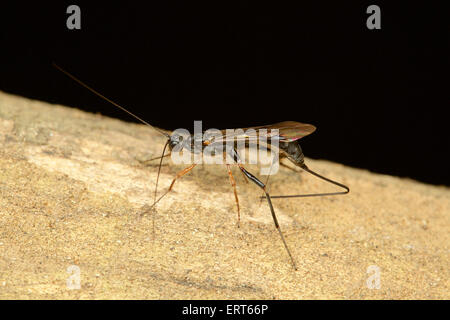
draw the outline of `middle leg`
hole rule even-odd
[[[230,178],[230,182],[234,190],[235,199],[237,207],[238,215],[238,223],[237,225],[239,229],[240,225],[240,209],[238,197],[236,187],[236,183],[234,178],[229,164],[227,164],[227,168],[229,177]]]

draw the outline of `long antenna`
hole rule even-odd
[[[52,65],[57,69],[76,82],[87,89],[101,98],[105,100],[123,111],[127,113],[144,124],[154,129],[161,134],[167,137],[168,138],[170,138],[170,135],[155,127],[151,125],[147,122],[126,109],[117,103],[111,100],[95,90],[62,68],[57,65],[57,64],[53,62]]]
[[[313,175],[317,177],[330,183],[345,189],[345,191],[338,192],[322,193],[307,194],[293,195],[289,195],[271,196],[272,199],[277,198],[297,198],[304,197],[323,196],[340,195],[349,193],[350,189],[345,185],[325,177],[315,172],[310,169],[303,163],[300,167],[304,170]]]

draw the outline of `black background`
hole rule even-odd
[[[215,307],[226,311],[227,305],[252,305],[268,305],[269,309],[264,314],[254,315],[236,315],[217,312],[212,319],[278,319],[282,316],[302,315],[313,314],[323,317],[344,317],[348,319],[360,319],[361,315],[368,310],[376,318],[384,318],[387,312],[395,317],[407,317],[418,316],[425,319],[427,310],[442,310],[449,305],[446,301],[395,301],[391,300],[385,301],[331,301],[317,300],[313,301],[277,300],[192,300],[185,301],[181,300],[148,300],[144,301],[122,300],[118,301],[104,300],[51,301],[47,300],[41,301],[32,300],[22,301],[10,301],[0,301],[2,310],[9,309],[17,315],[28,316],[29,309],[35,312],[48,314],[47,318],[52,319],[69,310],[75,319],[85,317],[87,313],[95,317],[100,318],[110,315],[114,317],[126,318],[130,316],[130,309],[137,314],[147,314],[151,316],[159,314],[163,314],[170,318],[189,319],[209,319],[208,315],[197,315],[183,316],[183,308],[191,306],[200,307]]]
[[[319,129],[301,142],[306,156],[330,160],[383,173],[409,177],[431,183],[450,185],[448,117],[445,112],[449,108],[448,90],[449,26],[448,11],[443,6],[445,2],[382,1],[296,1],[297,5],[239,1],[171,2],[167,1],[125,2],[118,4],[110,2],[59,1],[54,3],[38,2],[16,2],[1,6],[0,90],[133,121],[130,117],[72,81],[51,66],[55,62],[113,100],[123,105],[152,124],[167,129],[185,128],[192,130],[194,120],[203,120],[203,128],[233,128],[268,124],[286,120],[292,120],[314,124]],[[81,30],[67,30],[66,25],[66,7],[75,3],[81,7]],[[381,7],[381,30],[369,30],[366,26],[367,8],[372,3]]]

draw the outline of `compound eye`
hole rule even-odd
[[[177,146],[182,145],[183,141],[185,140],[184,136],[183,136],[179,134],[173,134],[170,139],[169,146],[171,149],[175,148]]]
[[[169,147],[172,149],[179,144],[179,137],[173,137],[177,139],[171,139],[169,143]]]

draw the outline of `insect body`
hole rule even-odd
[[[231,142],[242,141],[247,146],[252,142],[258,143],[260,135],[264,135],[267,140],[265,147],[278,153],[280,159],[287,158],[295,165],[317,177],[344,189],[344,191],[327,193],[285,195],[270,196],[266,188],[267,182],[264,183],[246,169],[241,162],[239,154],[235,148],[230,148],[226,151],[233,161],[226,164],[229,177],[234,190],[235,200],[237,205],[238,215],[238,222],[240,218],[240,210],[235,181],[231,171],[230,164],[237,165],[245,177],[257,185],[263,192],[263,196],[267,201],[274,223],[293,266],[296,270],[296,264],[283,235],[272,203],[272,199],[279,198],[291,198],[317,196],[323,196],[345,194],[349,192],[349,188],[345,185],[325,177],[309,169],[304,162],[304,155],[299,143],[299,139],[312,133],[316,128],[312,125],[291,121],[287,121],[271,125],[248,128],[241,130],[246,133],[250,129],[254,129],[257,135],[253,137],[243,133],[235,133],[230,134],[225,130],[222,131],[222,139],[199,137],[194,136],[194,139],[188,140],[180,140],[179,135],[175,134],[170,135],[152,126],[148,123],[116,103],[94,90],[66,71],[54,64],[56,68],[86,88],[143,123],[153,128],[167,138],[163,151],[162,156],[150,160],[160,159],[160,163],[156,182],[154,206],[171,191],[176,181],[192,170],[196,166],[196,162],[190,165],[178,173],[172,181],[167,191],[156,200],[158,182],[163,158],[167,156],[176,149],[188,149],[193,150],[198,153],[202,152],[207,147],[223,151],[223,144]],[[200,149],[193,148],[196,142],[200,144]],[[169,153],[165,154],[167,147],[169,148]]]

